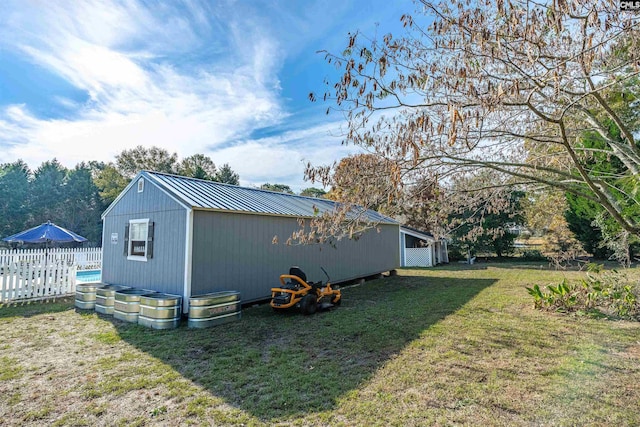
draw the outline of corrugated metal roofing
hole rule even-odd
[[[195,209],[202,209],[223,210],[261,214],[303,217],[313,217],[315,212],[321,213],[334,211],[338,206],[337,202],[328,200],[287,194],[253,188],[248,188],[174,175],[148,171],[144,171],[140,174],[159,186],[187,205]],[[397,223],[396,221],[377,212],[368,209],[364,215],[364,219],[378,223]]]

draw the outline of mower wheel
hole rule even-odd
[[[309,293],[303,297],[300,303],[300,307],[302,314],[309,315],[314,314],[317,309],[317,299],[316,295]]]

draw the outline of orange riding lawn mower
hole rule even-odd
[[[329,276],[322,266],[321,268],[327,277],[327,282],[323,285],[322,281],[316,282],[308,282],[306,275],[298,266],[290,267],[289,274],[280,275],[281,286],[272,288],[271,290],[272,294],[270,305],[275,310],[284,310],[294,307],[298,308],[303,314],[308,315],[313,314],[319,309],[327,309],[331,307],[340,305],[341,301],[341,294],[340,290],[332,288]]]

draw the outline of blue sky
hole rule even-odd
[[[356,151],[354,147],[340,145],[343,117],[339,114],[324,115],[329,103],[308,101],[309,92],[323,92],[323,78],[337,74],[317,50],[343,51],[349,31],[359,30],[369,35],[400,32],[400,15],[416,10],[411,0],[380,0],[168,1],[47,1],[3,0],[0,6],[0,164],[22,159],[33,169],[54,157],[69,168],[85,160],[113,161],[116,154],[135,145],[160,146],[183,157],[200,152],[210,156],[218,166],[228,162],[240,175],[242,185],[259,185],[265,182],[289,184],[296,191],[312,185],[303,181],[304,163],[327,164]]]

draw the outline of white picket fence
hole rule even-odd
[[[26,262],[4,264],[0,265],[0,304],[15,300],[32,299],[66,295],[75,293],[76,279],[76,266],[62,261],[44,264],[37,264]]]
[[[75,293],[76,279],[76,270],[89,269],[100,269],[102,265],[102,248],[79,248],[77,249],[20,250],[4,251],[0,250],[0,304],[15,300],[43,298],[71,294]]]
[[[95,269],[101,269],[102,265],[102,248],[52,248],[47,250],[41,249],[0,250],[0,266],[13,263],[29,263],[44,264],[46,259],[47,263],[65,262],[68,264],[76,265],[78,270]]]

